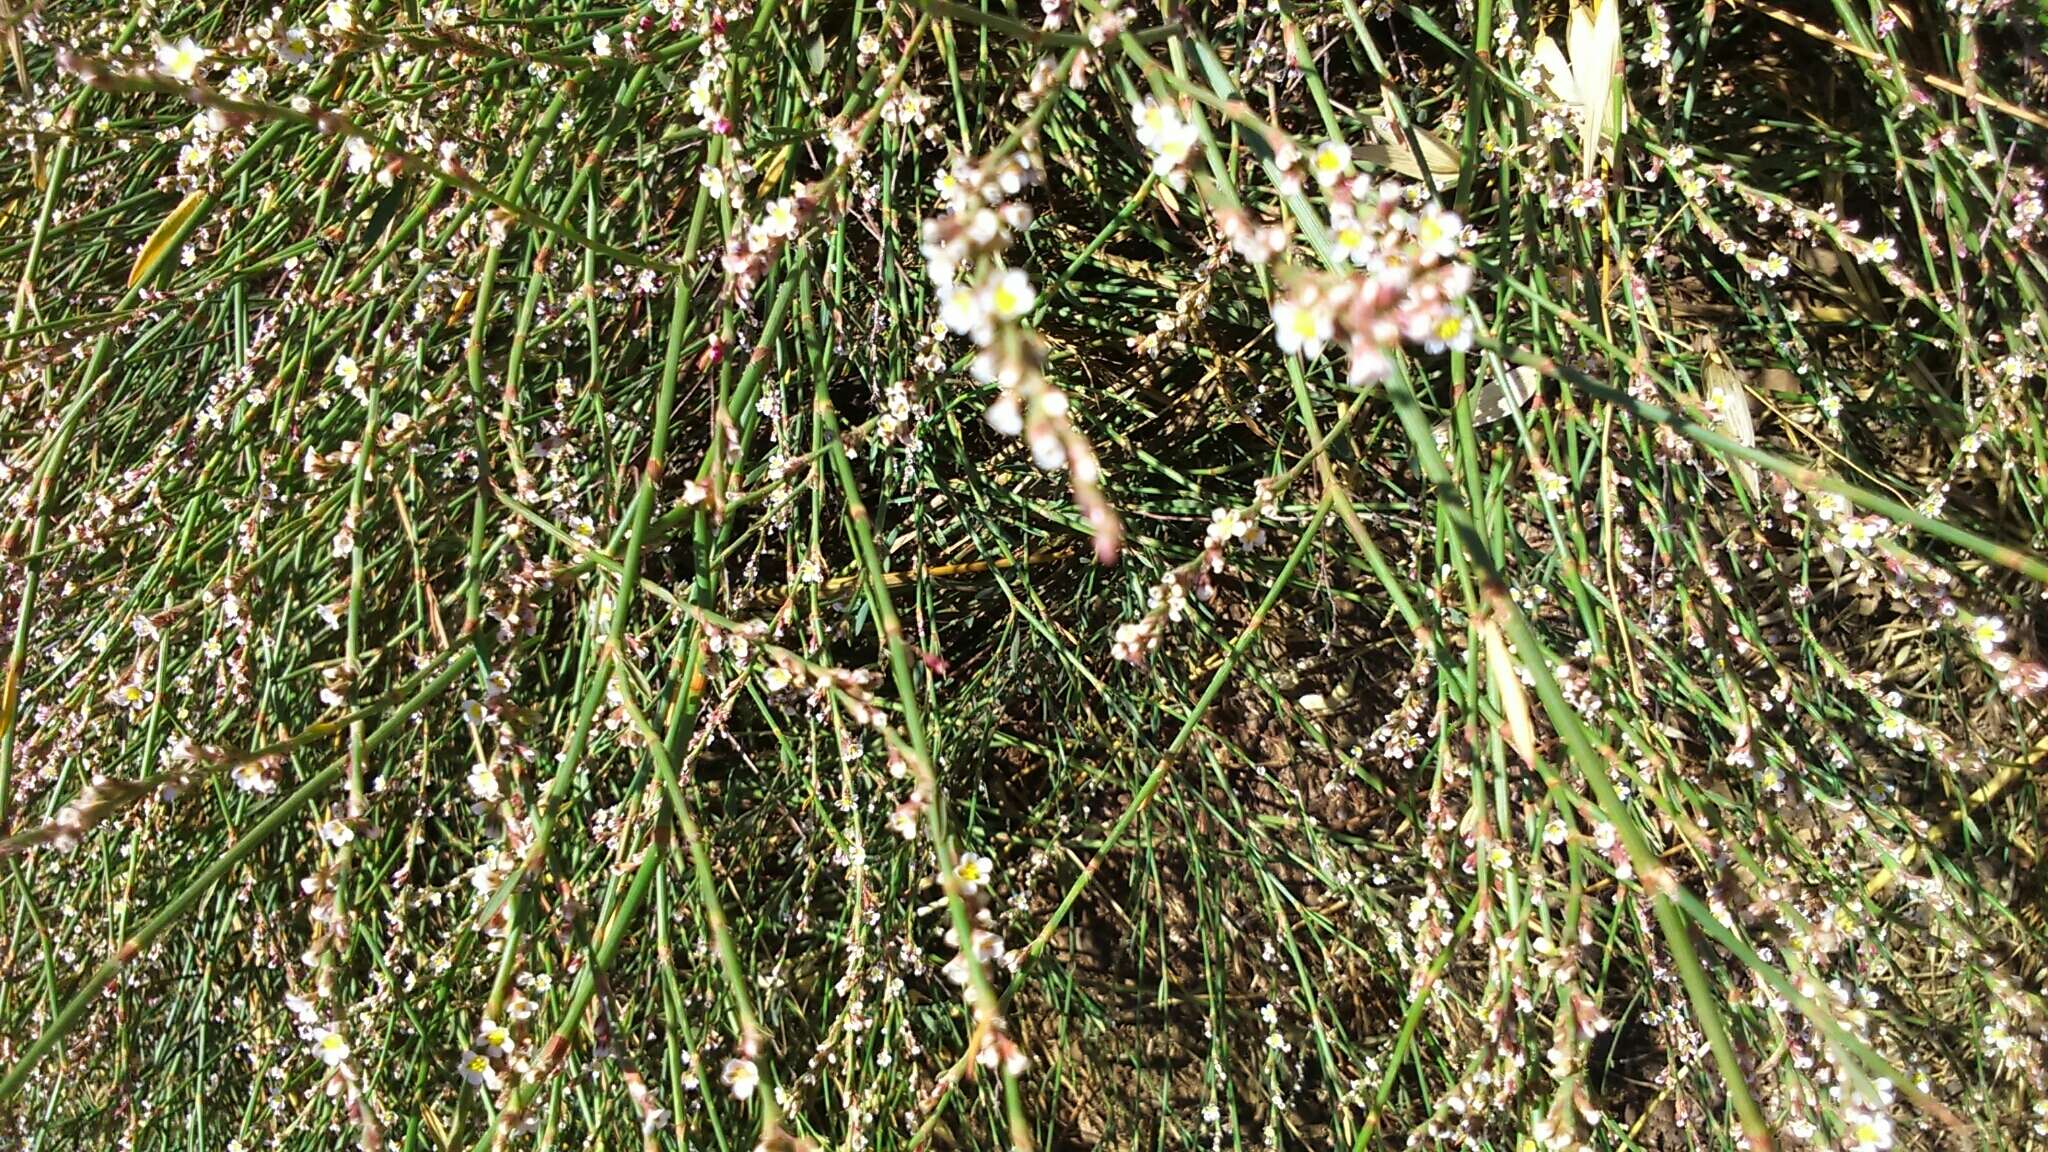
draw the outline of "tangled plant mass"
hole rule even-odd
[[[489,0],[102,4],[6,4],[0,368],[0,923],[0,1147],[166,1149],[981,1149],[2016,1150],[2048,1147],[2048,916],[2040,816],[2048,752],[2048,530],[2041,13],[1998,0],[1847,3],[1476,0],[1170,5]]]

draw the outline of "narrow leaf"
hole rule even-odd
[[[1490,618],[1480,620],[1477,625],[1486,646],[1489,678],[1504,712],[1509,740],[1523,761],[1532,768],[1536,765],[1536,734],[1525,689],[1515,671],[1514,660],[1496,624]]]
[[[1746,378],[1728,362],[1717,342],[1709,335],[1701,338],[1707,407],[1717,426],[1739,445],[1752,448],[1757,444]],[[1758,474],[1755,464],[1736,459],[1732,464],[1739,481],[1753,498],[1758,493]]]
[[[128,278],[127,287],[132,288],[146,280],[158,267],[169,253],[182,239],[190,223],[204,206],[208,198],[206,192],[194,191],[186,196],[151,233],[141,248]]]

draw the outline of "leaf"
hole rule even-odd
[[[1525,690],[1515,671],[1514,660],[1495,622],[1487,617],[1476,624],[1485,643],[1489,678],[1503,709],[1510,742],[1524,762],[1532,768],[1537,764],[1536,734]]]
[[[1746,377],[1731,366],[1712,335],[1703,335],[1700,340],[1704,363],[1703,377],[1709,409],[1717,426],[1736,442],[1746,447],[1754,447],[1756,443],[1752,408],[1749,400]],[[1752,499],[1759,493],[1757,467],[1746,461],[1731,461],[1734,472]]]
[[[1534,56],[1544,83],[1556,100],[1575,106],[1579,104],[1578,89],[1574,81],[1571,65],[1553,38],[1546,33],[1538,35],[1534,45]]]
[[[1620,62],[1619,0],[1595,0],[1592,12],[1575,3],[1570,18],[1567,42],[1571,75],[1577,99],[1584,175],[1590,179],[1600,157],[1605,154],[1614,125],[1609,124],[1614,79]]]
[[[181,240],[189,225],[208,201],[207,193],[195,191],[188,194],[155,228],[141,248],[128,278],[127,287],[133,288],[147,279]]]
[[[1614,82],[1622,63],[1618,0],[1594,0],[1591,10],[1575,0],[1567,26],[1567,47],[1563,51],[1549,34],[1539,34],[1532,49],[1542,84],[1557,101],[1569,106],[1578,126],[1584,175],[1591,178],[1602,156],[1611,158],[1612,142],[1619,135],[1620,121],[1612,116]]]
[[[1362,143],[1354,149],[1354,156],[1365,163],[1391,170],[1414,180],[1423,180],[1426,167],[1429,176],[1447,179],[1457,177],[1462,159],[1460,151],[1436,134],[1418,127],[1413,129],[1414,147],[1397,124],[1382,118],[1374,118],[1369,122],[1380,143]]]
[[[1505,374],[1498,373],[1467,396],[1473,427],[1478,428],[1507,418],[1525,406],[1540,388],[1541,374],[1527,366],[1516,366]],[[1448,434],[1450,421],[1443,421],[1435,429],[1440,434]]]
[[[1506,418],[1526,405],[1540,385],[1540,373],[1528,366],[1516,366],[1509,372],[1490,380],[1474,393],[1471,400],[1472,418],[1474,426],[1483,426]]]

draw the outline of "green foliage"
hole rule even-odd
[[[0,348],[0,643],[0,1142],[25,1148],[1395,1148],[2040,1148],[2048,1138],[2041,813],[2048,473],[2040,26],[2021,4],[1324,2],[1136,8],[769,0],[735,7],[496,0],[110,4],[0,4],[9,80],[0,270],[13,287]]]

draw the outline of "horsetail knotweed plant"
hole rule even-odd
[[[949,0],[279,0],[0,3],[0,500],[0,1147],[170,1149],[1493,1149],[1504,1150],[2048,1148],[2048,922],[2041,814],[2048,745],[2047,80],[2038,7],[1994,0],[1273,0],[1249,5]]]

